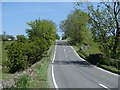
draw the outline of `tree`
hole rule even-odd
[[[116,58],[117,53],[117,49],[120,49],[118,48],[120,44],[120,25],[119,21],[120,15],[120,2],[113,2],[114,4],[114,9],[113,7],[114,11],[113,9],[114,14],[114,18],[115,22],[116,30],[115,40],[113,48],[113,58],[115,56]],[[108,7],[110,5],[105,5]]]
[[[2,35],[2,39],[4,42],[8,40],[6,32],[4,31]]]
[[[120,25],[119,21],[120,9],[120,2],[118,1],[114,1],[116,2],[104,2],[98,3],[97,8],[94,8],[93,5],[88,5],[88,13],[90,17],[91,28],[91,32],[92,30],[94,40],[100,44],[100,49],[104,54],[106,57],[113,58],[117,58],[119,57],[120,59],[119,50],[118,50],[120,47],[119,48],[120,44]],[[78,3],[77,3],[78,6],[82,5]]]
[[[64,33],[62,36],[62,40],[68,39],[67,38],[67,37]]]
[[[102,51],[107,57],[116,58],[120,55],[116,54],[118,53],[118,49],[120,44],[119,41],[120,43],[120,26],[118,20],[118,16],[120,13],[120,7],[119,9],[120,2],[110,2],[112,3],[108,2],[110,3],[103,3],[99,4],[96,10],[93,9],[93,6],[88,6],[89,13],[91,17],[91,21],[92,31],[94,35],[95,40],[96,40],[100,43],[101,47],[100,47]],[[104,8],[102,10],[101,8],[104,4]]]
[[[11,41],[15,40],[14,36],[10,35],[6,36],[9,38],[7,39],[13,40]]]
[[[51,21],[47,20],[43,20],[37,19],[37,20],[26,23],[30,26],[30,29],[27,29],[26,32],[28,34],[29,40],[33,42],[33,45],[30,47],[34,49],[33,50],[32,52],[34,52],[34,54],[32,53],[33,54],[28,53],[29,58],[30,60],[28,61],[32,61],[33,64],[34,62],[40,60],[43,55],[44,54],[45,54],[51,45],[52,45],[56,38],[56,28],[55,24]],[[28,52],[30,52],[29,50]]]
[[[15,39],[14,36],[6,34],[5,30],[3,33],[3,34],[0,35],[0,39],[1,37],[2,41],[4,41],[4,42],[8,40],[8,39],[13,40]]]
[[[56,39],[59,40],[60,38],[60,37],[57,33],[56,35]]]
[[[45,40],[47,46],[48,48],[51,44],[52,45],[56,38],[56,28],[55,24],[51,21],[47,20],[43,20],[37,19],[37,20],[26,23],[31,27],[31,29],[27,29],[26,31],[30,40],[35,41],[37,41],[35,40],[39,38],[41,40]]]
[[[37,61],[41,60],[41,59],[47,51],[51,45],[52,45],[56,38],[56,27],[54,23],[52,21],[44,20],[37,19],[37,20],[26,23],[30,26],[30,29],[27,29],[26,31],[28,35],[28,39],[23,35],[18,35],[17,38],[18,41],[14,42],[11,43],[13,44],[6,45],[7,52],[8,56],[8,60],[5,62],[7,62],[6,65],[9,69],[9,72],[14,73],[14,72],[22,70],[26,68],[32,64],[36,63]]]
[[[26,39],[25,35],[17,35],[17,40],[21,42],[24,42],[27,38]]]
[[[74,43],[76,43],[83,42],[86,37],[87,30],[86,32],[87,28],[87,26],[86,28],[89,19],[89,15],[88,17],[87,13],[84,12],[79,9],[75,9],[72,13],[68,15],[67,19],[61,22],[60,27],[63,31],[65,35],[66,36]]]

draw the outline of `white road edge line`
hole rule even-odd
[[[100,86],[106,89],[110,90],[112,89],[110,89],[106,86],[102,84],[99,84]]]
[[[55,88],[58,88],[55,78],[54,73],[53,63],[54,63],[56,52],[57,45],[55,45],[55,49],[53,58],[52,63],[52,77]]]
[[[106,70],[101,68],[94,65],[91,65],[94,67],[100,70],[108,73],[118,77],[119,75],[120,77],[120,75],[116,74]],[[72,46],[66,41],[68,43],[75,53],[81,60],[85,61],[87,60],[85,60],[78,55],[78,54]],[[87,62],[89,63],[88,60]]]

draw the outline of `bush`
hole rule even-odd
[[[112,59],[108,58],[110,59],[106,58],[104,58],[106,57],[101,54],[90,54],[87,58],[87,60],[91,63],[95,65],[101,66],[102,65],[111,66],[118,69],[120,68],[120,61],[118,60]]]
[[[28,22],[28,24],[31,28],[26,30],[26,34],[27,33],[29,38],[27,40],[26,37],[23,35],[18,35],[17,38],[18,40],[15,42],[14,42],[6,47],[7,51],[8,49],[7,55],[8,53],[8,60],[6,61],[6,65],[9,69],[9,72],[12,73],[16,72],[17,71],[23,70],[29,66],[30,65],[35,63],[40,60],[42,59],[40,58],[42,58],[44,54],[48,54],[46,53],[49,48],[53,43],[55,41],[56,35],[56,28],[55,24],[51,21],[45,20],[38,20],[40,19],[33,21],[32,22]]]
[[[7,51],[8,57],[8,59],[5,63],[8,68],[9,68],[9,72],[11,73],[15,73],[14,72],[26,69],[27,67],[35,63],[40,60],[41,60],[41,57],[42,59],[44,53],[48,50],[49,46],[46,42],[45,40],[41,39],[35,39],[37,40],[33,42],[31,41],[26,40],[26,42],[22,43],[24,42],[20,42],[18,41],[11,43],[13,44],[7,45],[6,49],[9,51]]]
[[[42,56],[43,58],[43,54],[46,50],[47,52],[48,46],[45,41],[40,39],[36,39],[36,41],[32,42],[31,42],[27,44],[27,41],[25,45],[26,47],[26,51],[25,49],[26,55],[28,58],[28,60],[27,61],[31,64],[33,64],[38,61],[41,60]]]
[[[91,63],[95,65],[98,65],[105,62],[103,59],[103,55],[101,54],[89,54],[89,57],[88,55],[87,60]]]
[[[27,38],[23,35],[17,35],[17,40],[21,42],[25,42]]]
[[[19,42],[15,42],[10,45],[6,47],[8,51],[7,52],[8,56],[8,60],[6,62],[6,66],[9,67],[9,72],[12,73],[16,72],[17,71],[22,70],[28,67],[29,63],[28,65],[27,59],[28,59],[26,55],[24,54],[26,54],[25,51],[25,47],[23,43]]]
[[[66,37],[68,36],[64,35],[62,36],[62,40],[64,40],[68,38]]]
[[[109,63],[107,65],[114,67],[118,69],[120,68],[120,60],[110,59],[109,60],[107,63]]]

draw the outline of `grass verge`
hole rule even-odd
[[[87,58],[89,55],[90,54],[97,54],[101,53],[98,48],[98,45],[94,43],[95,44],[91,44],[91,45],[87,50],[83,50],[81,53],[79,50],[80,46],[78,45],[72,45],[73,47],[79,55],[81,57],[85,59],[85,60],[89,59]],[[119,69],[112,66],[105,65],[101,64],[99,64],[98,67],[100,67],[104,69],[112,72],[118,74],[120,74],[120,70]]]
[[[100,67],[107,70],[120,75],[120,70],[119,70],[116,68],[111,66],[103,65],[98,66]]]
[[[33,80],[29,80],[29,86],[27,87],[32,88],[49,88],[48,79],[47,72],[48,74],[47,70],[48,72],[48,67],[50,62],[50,58],[48,57],[44,57],[41,63],[36,66],[35,71],[36,74],[34,75],[36,75]]]

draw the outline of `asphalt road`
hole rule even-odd
[[[56,42],[56,49],[54,55],[55,53],[52,63],[52,75],[53,83],[56,89],[57,88],[86,88],[85,90],[89,88],[94,89],[99,89],[106,90],[104,89],[113,90],[119,90],[118,87],[118,86],[120,83],[118,81],[118,76],[104,71],[94,67],[94,66],[85,61],[84,61],[80,58],[78,56],[75,52],[73,48],[71,48],[69,44],[65,41],[60,40]]]

